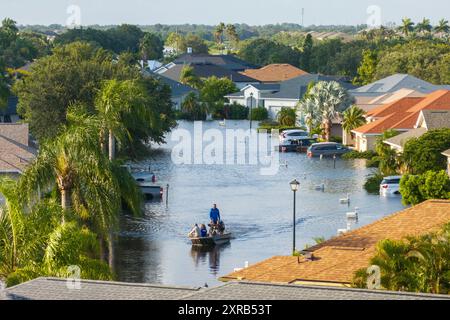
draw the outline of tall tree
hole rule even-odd
[[[356,106],[352,106],[343,112],[343,128],[347,134],[351,134],[351,131],[365,124],[366,122],[365,113],[363,110]]]
[[[216,42],[221,49],[223,50],[224,35],[226,28],[226,26],[222,21],[216,28],[214,32],[214,35]]]
[[[363,86],[368,84],[374,81],[375,74],[377,69],[377,55],[375,51],[367,49],[363,51],[363,59],[358,69],[358,74],[353,81],[353,84]]]
[[[311,62],[313,47],[313,41],[312,34],[308,33],[305,38],[302,44],[301,49],[302,53],[300,59],[300,68],[301,68],[306,71],[311,71]]]
[[[333,81],[329,82],[321,81],[316,84],[311,90],[310,94],[315,104],[323,126],[325,140],[330,141],[332,125],[332,121],[338,118],[338,116],[352,104],[353,100],[345,89],[337,82]]]
[[[150,60],[158,60],[163,58],[163,51],[164,47],[162,42],[160,38],[156,35],[151,33],[145,33],[144,37],[140,41],[139,49],[141,58],[145,61]]]
[[[193,67],[189,66],[185,66],[182,70],[180,76],[180,82],[186,85],[188,85],[196,89],[201,89],[202,85],[202,81],[194,72],[194,71]]]
[[[415,28],[417,31],[418,32],[423,34],[431,32],[433,28],[430,22],[430,19],[424,18],[423,19],[423,20],[417,24]]]
[[[448,20],[444,19],[442,19],[438,22],[438,26],[437,24],[434,29],[436,33],[438,33],[447,34],[450,30],[450,28]]]
[[[240,40],[239,36],[236,29],[236,26],[232,24],[228,24],[227,26],[226,24],[225,32],[229,41],[232,43],[233,47],[236,47],[238,44]]]
[[[410,18],[403,18],[402,20],[402,24],[400,27],[401,32],[402,32],[407,38],[410,34],[414,29],[414,24]]]

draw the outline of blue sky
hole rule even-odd
[[[121,23],[144,24],[153,24],[157,23],[168,24],[194,23],[199,24],[216,24],[221,21],[228,23],[246,23],[252,25],[287,22],[301,23],[301,8],[305,8],[305,25],[317,24],[345,24],[350,25],[366,23],[368,18],[367,9],[370,5],[377,5],[380,9],[382,23],[393,22],[399,23],[402,17],[410,17],[417,21],[427,16],[434,23],[443,17],[450,21],[450,0],[444,0],[286,0],[226,0],[222,1],[210,0],[38,0],[0,0],[0,19],[11,17],[20,24],[49,24],[54,23],[65,24],[68,18],[67,9],[69,5],[78,5],[81,10],[81,24],[85,25],[94,24],[117,24]]]

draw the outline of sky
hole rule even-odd
[[[160,24],[207,24],[214,25],[222,21],[226,23],[246,23],[250,25],[258,25],[288,22],[302,24],[302,8],[304,8],[304,25],[351,25],[371,23],[375,21],[384,24],[392,22],[399,24],[403,17],[409,17],[416,21],[422,20],[425,16],[435,23],[442,18],[450,20],[450,0],[287,0],[132,0],[0,0],[0,19],[10,17],[22,25],[37,24],[47,25],[54,23],[66,25],[68,21],[77,21],[82,25],[90,25],[94,24],[105,25],[125,23],[145,25]]]

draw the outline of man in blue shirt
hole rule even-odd
[[[218,209],[216,204],[214,204],[212,209],[210,211],[210,215],[211,223],[215,225],[219,224],[219,223],[221,220],[220,213],[219,209]]]

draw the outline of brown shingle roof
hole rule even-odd
[[[282,283],[309,282],[345,284],[351,283],[355,271],[368,266],[370,258],[375,254],[376,246],[378,242],[385,239],[400,240],[408,236],[415,236],[435,231],[450,221],[450,201],[440,200],[429,200],[419,205],[402,211],[338,237],[333,238],[306,251],[314,253],[314,261],[307,261],[303,258],[284,256],[277,256],[221,278],[222,281],[239,280]]]
[[[262,82],[280,82],[288,80],[304,75],[309,74],[304,71],[289,64],[272,64],[259,69],[249,69],[242,72],[242,74]]]
[[[29,146],[29,135],[28,124],[0,124],[0,173],[21,173],[30,162],[31,160],[35,158],[36,150]]]

